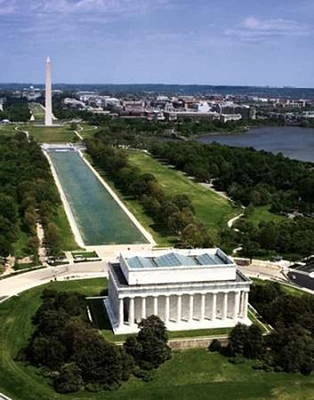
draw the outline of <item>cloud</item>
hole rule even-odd
[[[14,0],[0,0],[0,16],[3,15],[8,15],[14,13],[16,9],[16,1]]]
[[[135,13],[149,12],[157,8],[167,7],[177,0],[32,0],[33,2],[31,7],[34,12],[45,13],[65,13],[69,14],[74,13],[98,12],[108,14]]]
[[[225,36],[235,36],[245,41],[260,41],[258,40],[274,37],[299,37],[310,36],[314,32],[312,27],[307,24],[301,23],[297,21],[285,19],[275,19],[261,20],[253,16],[249,16],[241,24],[232,29],[225,30]]]

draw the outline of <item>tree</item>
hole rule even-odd
[[[231,354],[236,355],[240,355],[244,356],[245,350],[245,348],[247,344],[248,332],[248,328],[245,324],[238,323],[231,331],[229,335],[229,347]]]
[[[84,383],[81,375],[81,371],[78,366],[74,363],[69,363],[64,365],[61,369],[59,374],[55,378],[53,383],[55,390],[59,393],[68,393],[75,392],[80,390]]]
[[[57,227],[54,223],[50,222],[47,226],[45,230],[44,241],[45,246],[49,255],[58,255],[60,251],[60,236],[59,231]]]
[[[248,329],[248,336],[246,346],[244,350],[244,354],[246,358],[253,359],[258,359],[262,357],[264,355],[265,351],[265,347],[261,328],[257,325],[256,324],[252,324]]]
[[[142,320],[139,325],[140,330],[137,337],[129,338],[124,345],[126,352],[133,357],[135,363],[144,369],[158,368],[163,363],[171,357],[171,350],[167,344],[168,338],[167,331],[164,323],[160,319],[159,317],[153,315],[145,319]]]

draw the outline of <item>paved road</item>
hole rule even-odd
[[[104,277],[108,277],[108,262],[103,261],[99,262],[80,263],[57,267],[50,267],[22,274],[1,280],[0,283],[0,298],[18,294],[25,290],[47,283],[55,278],[59,279],[63,279],[68,276],[70,277],[83,278]]]
[[[284,280],[288,281],[288,280],[282,272],[283,270],[281,266],[276,266],[272,264],[270,265],[258,265],[254,264],[254,260],[251,265],[238,267],[242,273],[243,272],[246,275],[250,277],[268,279],[275,279]]]

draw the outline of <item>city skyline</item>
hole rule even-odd
[[[313,69],[314,4],[309,0],[300,0],[297,5],[293,0],[278,0],[275,5],[269,0],[260,4],[256,1],[240,0],[235,7],[231,0],[223,0],[218,4],[211,1],[199,0],[194,1],[186,0],[138,0],[131,2],[127,0],[59,0],[53,2],[45,0],[30,0],[27,5],[20,0],[0,0],[0,34],[7,39],[0,44],[0,53],[4,62],[0,82],[18,82],[41,83],[45,81],[41,62],[49,55],[54,61],[54,82],[73,83],[100,83],[119,84],[150,83],[180,84],[277,86],[314,87]]]

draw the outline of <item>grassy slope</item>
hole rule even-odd
[[[32,330],[31,318],[40,304],[40,294],[43,288],[35,288],[0,305],[0,391],[10,396],[15,400],[34,400],[51,399],[60,400],[64,399],[73,400],[83,399],[108,400],[160,400],[165,399],[192,400],[206,400],[210,398],[218,400],[271,399],[297,400],[313,398],[314,388],[314,377],[306,377],[297,375],[278,373],[270,373],[252,370],[251,363],[236,365],[228,363],[227,359],[217,354],[210,354],[204,350],[193,350],[174,353],[172,359],[155,372],[153,381],[146,383],[133,378],[116,391],[94,394],[83,392],[71,395],[59,395],[54,392],[45,379],[37,374],[35,368],[16,363],[13,359],[19,349],[25,345]],[[87,280],[66,282],[56,282],[48,285],[59,290],[76,290],[88,295],[97,295],[106,285],[106,281],[102,279]]]
[[[197,218],[205,223],[209,228],[216,229],[219,227],[226,227],[228,221],[240,211],[233,208],[228,201],[212,191],[189,179],[182,173],[174,169],[167,167],[143,152],[129,151],[129,157],[130,163],[140,168],[142,171],[154,174],[166,193],[170,195],[183,194],[187,194],[190,198],[195,209]]]
[[[70,251],[79,249],[79,247],[74,238],[74,236],[67,218],[63,205],[59,205],[57,213],[55,217],[54,215],[53,221],[57,226],[61,234],[61,238],[62,242],[61,245],[62,250],[66,251]]]
[[[79,132],[81,136],[85,139],[89,138],[94,136],[97,132],[99,128],[96,126],[90,125],[85,123],[81,123],[80,122],[79,127],[83,129],[78,129]]]
[[[248,216],[248,221],[249,221],[257,225],[261,222],[280,222],[286,219],[285,217],[271,213],[269,210],[271,206],[259,206],[261,207],[256,207],[252,213]]]
[[[295,287],[292,287],[283,283],[280,283],[282,289],[285,294],[298,297],[303,295],[307,293],[306,292],[302,290]],[[268,281],[259,279],[257,278],[251,278],[251,280],[255,283],[259,285],[265,285],[269,282]]]

